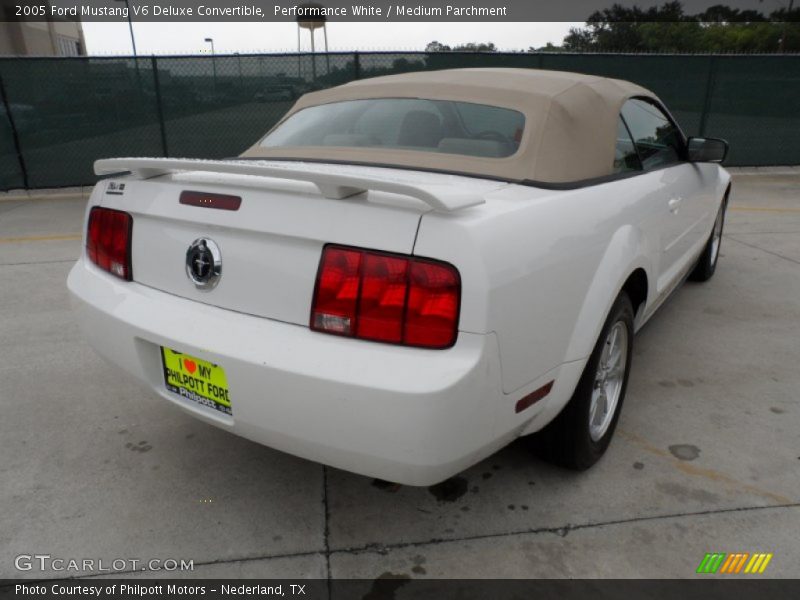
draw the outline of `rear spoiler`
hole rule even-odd
[[[416,182],[401,178],[389,173],[379,175],[347,174],[347,166],[304,163],[300,162],[289,164],[274,161],[234,160],[227,161],[213,160],[157,158],[115,158],[97,160],[94,164],[95,174],[102,175],[130,172],[135,178],[146,179],[180,171],[193,171],[258,176],[309,182],[315,184],[323,196],[332,199],[341,199],[371,190],[407,195],[420,200],[439,211],[453,211],[485,203],[483,195],[475,189],[474,182],[456,186],[450,181],[444,183]]]

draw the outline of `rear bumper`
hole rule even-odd
[[[74,306],[90,344],[103,356],[135,376],[156,393],[199,418],[254,441],[305,458],[361,474],[411,485],[428,485],[443,480],[487,456],[515,438],[538,409],[530,411],[523,422],[498,419],[498,412],[513,410],[513,400],[503,394],[496,336],[461,333],[455,346],[447,350],[421,350],[340,338],[312,332],[306,327],[246,315],[183,299],[139,284],[120,281],[81,259],[72,269],[67,280]],[[233,417],[214,412],[165,390],[159,348],[163,345],[221,365],[226,370],[233,408]]]

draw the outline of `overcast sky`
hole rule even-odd
[[[580,26],[584,23],[465,23],[451,24],[434,22],[414,23],[362,23],[334,22],[328,24],[328,40],[330,50],[423,50],[427,43],[434,40],[450,45],[472,42],[494,42],[499,49],[513,50],[544,46],[548,41],[559,45],[571,26]],[[138,54],[197,54],[210,51],[209,45],[203,41],[207,37],[213,38],[216,53],[297,51],[297,31],[295,23],[133,23]],[[131,54],[131,41],[127,23],[82,22],[89,54]],[[302,31],[302,42],[304,51],[310,48],[309,32]],[[317,50],[321,49],[323,42],[322,32],[317,30]]]

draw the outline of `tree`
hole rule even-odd
[[[699,13],[696,17],[699,21],[706,23],[723,23],[746,22],[762,22],[767,21],[766,17],[757,11],[751,10],[741,10],[722,5],[716,5],[708,8],[703,13]]]
[[[576,52],[587,52],[593,50],[594,42],[593,33],[587,29],[571,28],[568,35],[563,39],[563,46],[565,50]]]
[[[472,42],[456,46],[453,47],[453,51],[466,52],[496,52],[497,49],[494,43],[489,42],[483,43],[484,42],[479,43]]]
[[[425,52],[444,52],[451,51],[450,46],[445,45],[439,42],[434,40],[426,45]]]
[[[526,53],[547,52],[561,52],[565,51],[565,47],[553,45],[550,41],[546,45],[538,48],[532,46],[527,49]]]
[[[498,50],[493,42],[471,42],[451,47],[451,46],[443,44],[437,41],[432,41],[426,45],[425,51],[430,53],[433,52],[448,52],[452,51],[457,52],[495,52]]]
[[[592,13],[583,28],[572,28],[563,41],[563,49],[576,52],[661,52],[684,53],[707,52],[776,52],[800,50],[800,8],[787,6],[774,11],[767,17],[755,10],[741,10],[721,5],[713,6],[695,15],[686,14],[680,1],[671,1],[659,6],[642,9],[635,7],[629,8],[618,5]]]

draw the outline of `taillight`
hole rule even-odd
[[[96,206],[91,209],[89,217],[86,242],[87,254],[90,260],[100,268],[128,281],[132,280],[131,258],[130,253],[133,220],[130,214],[125,212]]]
[[[411,346],[434,348],[448,348],[456,342],[461,289],[459,273],[452,265],[440,261],[332,245],[323,248],[311,310],[310,326],[312,330],[350,337]]]

